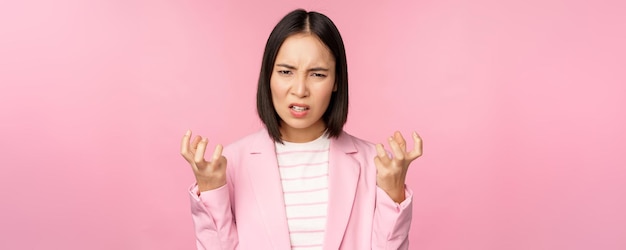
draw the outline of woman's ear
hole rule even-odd
[[[337,83],[335,83],[333,88],[333,92],[336,92],[337,90]]]

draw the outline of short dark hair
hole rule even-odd
[[[288,14],[279,21],[272,31],[266,43],[258,82],[257,95],[257,113],[267,129],[270,136],[275,142],[282,142],[280,130],[280,118],[275,109],[273,104],[270,85],[270,81],[277,54],[282,44],[289,36],[300,33],[309,33],[318,37],[330,51],[334,57],[336,65],[335,76],[335,82],[336,90],[332,93],[329,105],[322,117],[327,127],[327,132],[330,137],[337,137],[343,132],[343,127],[347,120],[348,110],[348,75],[345,48],[340,34],[334,23],[325,15],[314,11],[308,12],[302,9],[296,9]]]

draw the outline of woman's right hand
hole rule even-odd
[[[223,145],[217,144],[212,157],[209,162],[204,159],[206,148],[209,140],[200,136],[196,136],[190,144],[190,139],[192,134],[189,129],[185,134],[182,140],[181,150],[181,154],[192,167],[198,186],[198,192],[201,192],[218,188],[226,184],[226,175],[227,159],[222,154]]]

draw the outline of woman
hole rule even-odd
[[[192,167],[197,182],[190,190],[192,213],[195,227],[198,249],[408,249],[408,234],[411,220],[412,194],[405,186],[406,174],[410,163],[422,154],[421,139],[414,133],[415,148],[407,152],[405,140],[398,131],[388,140],[392,154],[387,153],[382,144],[375,145],[347,134],[342,130],[347,118],[348,102],[347,66],[344,45],[338,30],[329,18],[320,13],[295,10],[284,17],[273,30],[268,39],[263,57],[257,92],[257,111],[265,126],[262,130],[239,140],[222,149],[222,145],[217,145],[210,159],[204,160],[208,139],[197,136],[190,143],[191,131],[187,131],[182,140],[181,153]]]

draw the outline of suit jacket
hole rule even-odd
[[[223,154],[227,159],[227,184],[217,189],[203,192],[198,197],[196,184],[190,188],[191,208],[194,223],[198,249],[291,249],[284,202],[274,143],[266,130],[262,129],[224,148]],[[412,191],[406,189],[406,200],[399,204],[393,202],[389,196],[376,185],[376,168],[373,160],[376,155],[375,145],[343,132],[338,138],[331,138],[329,157],[329,195],[327,221],[323,249],[408,249],[408,237],[412,213]]]

